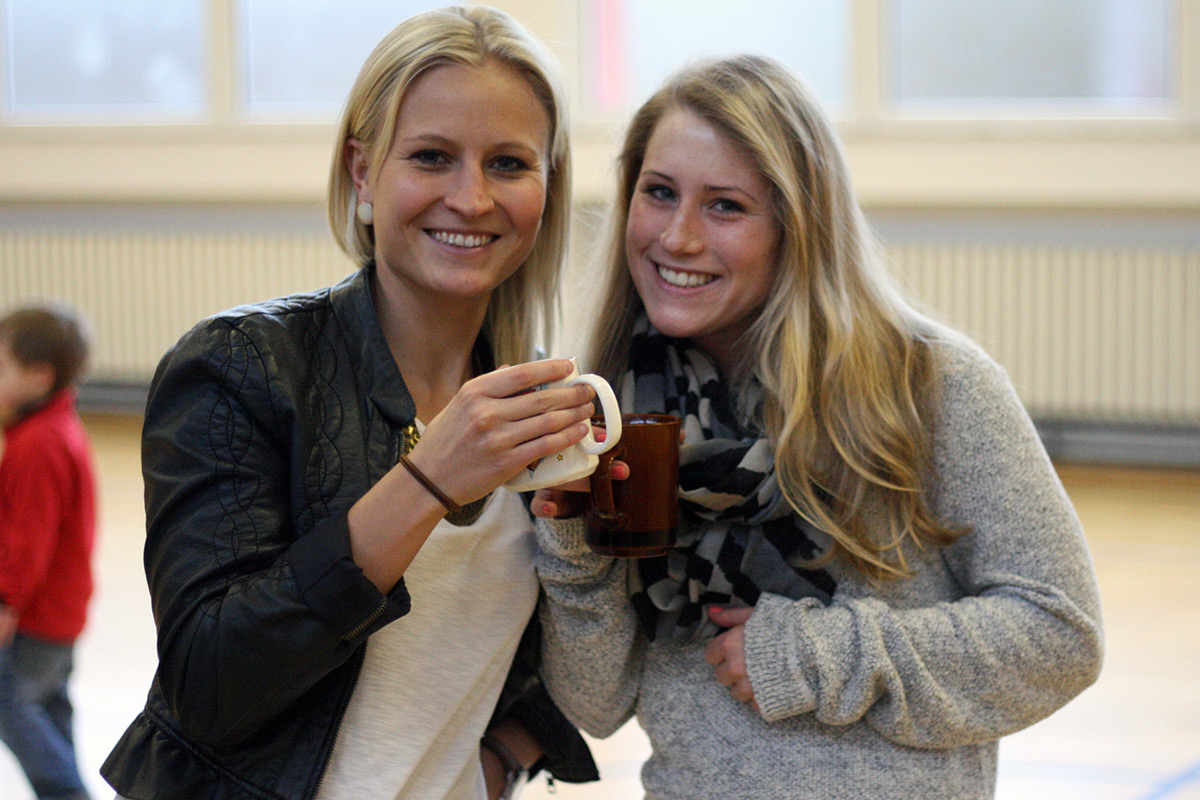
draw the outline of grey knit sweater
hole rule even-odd
[[[641,775],[649,800],[918,800],[990,798],[994,796],[998,738],[1045,718],[1095,681],[1101,665],[1102,635],[1097,585],[1080,523],[1004,371],[966,340],[937,346],[943,378],[935,446],[936,477],[935,510],[945,522],[974,530],[950,546],[909,552],[914,578],[874,585],[842,562],[829,567],[839,586],[830,606],[763,593],[746,627],[747,669],[761,714],[732,698],[703,659],[704,641],[647,641],[639,630],[626,591],[628,563],[587,551],[580,519],[540,521],[538,571],[546,593],[542,607],[544,672],[553,697],[576,724],[599,738],[610,735],[635,713],[653,748]]]

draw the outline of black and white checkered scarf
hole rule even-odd
[[[628,412],[672,414],[683,418],[684,443],[681,450],[680,479],[681,522],[675,545],[666,556],[639,560],[630,571],[630,595],[647,637],[707,638],[720,630],[704,615],[705,605],[754,606],[763,591],[795,599],[813,595],[828,604],[836,585],[824,569],[807,569],[800,565],[818,554],[815,530],[791,510],[777,486],[771,443],[749,422],[756,403],[739,415],[729,388],[710,359],[687,341],[672,339],[659,334],[644,315],[635,323],[630,353],[630,368],[621,383],[621,407]]]

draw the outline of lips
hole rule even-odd
[[[716,276],[707,273],[691,272],[672,269],[659,264],[655,264],[656,272],[662,280],[670,285],[682,288],[693,288],[705,285],[716,280]]]
[[[428,230],[427,232],[432,238],[441,243],[466,249],[480,247],[493,241],[499,237],[492,234],[467,234],[437,230]]]

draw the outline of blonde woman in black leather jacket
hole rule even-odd
[[[405,22],[379,43],[351,92],[335,151],[328,207],[336,238],[362,269],[331,289],[228,311],[199,324],[163,359],[151,389],[144,430],[147,525],[146,566],[158,629],[159,667],[145,709],[118,744],[101,771],[122,796],[133,798],[265,798],[299,800],[373,796],[478,800],[510,795],[522,769],[544,767],[565,780],[596,779],[586,746],[541,690],[525,629],[537,599],[532,525],[524,500],[499,487],[525,465],[578,441],[586,434],[592,390],[582,387],[526,393],[526,389],[567,376],[571,364],[560,359],[531,363],[534,310],[548,317],[565,243],[570,176],[562,93],[545,54],[515,22],[490,8],[435,11]]]

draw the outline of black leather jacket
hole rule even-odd
[[[154,377],[144,423],[143,454],[147,517],[145,563],[158,633],[159,666],[145,706],[100,770],[117,792],[133,799],[263,798],[301,800],[314,797],[357,677],[369,635],[408,612],[410,599],[403,581],[384,597],[352,561],[346,518],[349,507],[399,461],[405,427],[413,422],[416,410],[387,347],[370,298],[370,267],[325,290],[233,310],[200,323],[165,356]],[[536,629],[527,632],[497,709],[524,722],[547,751],[542,766],[564,781],[596,780],[596,767],[581,737],[552,704],[536,676]]]

